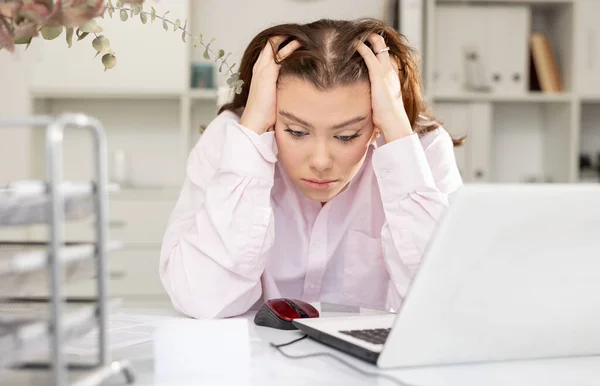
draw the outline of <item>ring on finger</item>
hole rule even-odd
[[[390,50],[390,47],[387,46],[383,48],[376,52],[375,55],[379,55],[381,53],[386,52]]]

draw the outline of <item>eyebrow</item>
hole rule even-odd
[[[313,128],[315,127],[311,124],[289,112],[280,109],[279,114],[309,128]],[[368,116],[359,116],[343,122],[332,126],[332,129],[339,129],[365,120]]]

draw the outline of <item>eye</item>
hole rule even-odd
[[[345,136],[336,136],[337,139],[343,142],[350,142],[355,139],[359,137],[361,135],[359,134],[353,134],[355,135]]]
[[[300,138],[306,135],[308,135],[308,133],[304,133],[306,132],[292,130],[288,128],[288,129],[284,130],[287,132],[294,138]]]

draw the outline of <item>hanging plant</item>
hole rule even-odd
[[[91,44],[106,71],[117,66],[117,56],[111,48],[109,38],[102,34],[103,29],[97,20],[107,16],[111,18],[117,14],[121,21],[136,20],[144,24],[160,21],[164,30],[181,33],[181,39],[185,44],[189,40],[194,47],[204,47],[203,58],[214,61],[218,66],[218,71],[229,75],[227,83],[237,93],[241,93],[243,82],[239,77],[239,73],[233,71],[237,64],[230,65],[227,61],[231,53],[225,55],[225,51],[221,49],[214,51],[211,47],[215,39],[205,42],[202,35],[194,36],[187,29],[187,20],[176,19],[173,21],[167,18],[169,11],[159,15],[153,6],[148,10],[144,9],[143,0],[118,0],[115,4],[110,0],[40,0],[0,0],[0,48],[14,53],[15,45],[30,45],[33,39],[41,37],[46,40],[53,40],[61,36],[64,32],[66,43],[70,48],[74,41],[81,41],[92,35]]]

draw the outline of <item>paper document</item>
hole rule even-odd
[[[143,315],[122,312],[109,315],[108,329],[108,342],[109,350],[111,351],[152,341],[155,330],[159,323],[165,320],[172,319],[172,317],[159,316],[155,315]],[[98,347],[98,328],[94,328],[91,332],[73,341],[69,342],[65,348],[66,354],[77,355],[93,355],[97,353]]]

